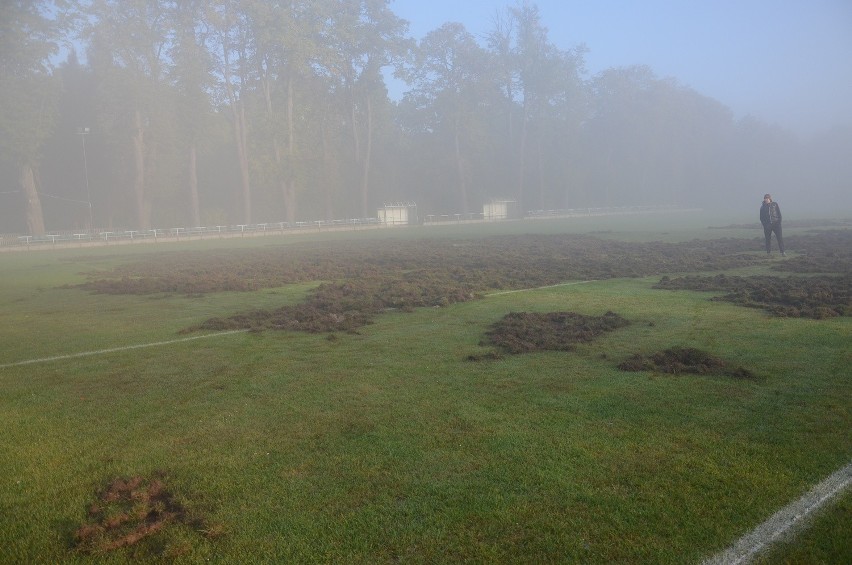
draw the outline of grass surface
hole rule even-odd
[[[241,333],[0,369],[0,559],[10,562],[123,562],[130,559],[235,562],[696,562],[722,549],[851,459],[850,318],[817,320],[772,318],[760,311],[708,300],[707,293],[652,290],[659,277],[611,280],[503,294],[445,307],[386,313],[353,334]],[[83,282],[82,272],[109,268],[161,250],[147,246],[0,254],[0,365],[31,359],[179,339],[178,331],[210,317],[299,302],[314,284],[196,297],[95,295],[61,285]],[[162,531],[126,548],[90,554],[76,549],[74,536],[98,494],[116,477],[157,476],[196,522],[170,522]],[[595,317],[612,310],[632,323],[568,352],[541,352],[473,362],[466,359],[490,349],[481,343],[488,328],[510,312],[570,311]],[[674,346],[697,347],[757,373],[759,379],[621,372],[615,366],[633,353],[648,354]],[[848,493],[809,530],[770,555],[768,563],[830,561],[849,555]],[[693,238],[696,231],[633,220],[623,230],[606,223],[607,237],[640,240]],[[503,230],[558,230],[564,222],[503,223]],[[197,244],[205,246],[264,246],[286,237]],[[390,230],[381,237],[414,237],[419,230]],[[470,237],[476,227],[459,226],[456,231]]]

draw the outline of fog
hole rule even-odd
[[[448,21],[415,36],[388,0],[314,0],[279,9],[261,0],[194,2],[91,0],[64,12],[50,2],[0,2],[0,218],[0,234],[24,234],[303,222],[375,218],[386,203],[416,203],[418,218],[444,215],[477,218],[491,200],[513,200],[522,214],[604,207],[647,206],[698,208],[739,219],[757,215],[763,193],[772,193],[787,217],[841,217],[852,212],[852,123],[841,122],[791,129],[743,112],[642,62],[590,70],[588,60],[595,47],[555,40],[542,13],[534,3],[510,3],[472,30]],[[813,108],[801,108],[800,116],[817,115]]]

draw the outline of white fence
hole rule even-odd
[[[131,243],[212,239],[216,238],[258,236],[277,234],[393,227],[377,218],[360,218],[362,219],[304,221],[292,223],[285,222],[227,225],[220,225],[209,227],[179,227],[167,229],[133,230],[99,230],[91,232],[52,232],[41,236],[19,235],[15,234],[0,236],[0,251],[9,250],[46,249],[58,247],[103,245]],[[540,219],[669,212],[687,210],[676,206],[628,206],[624,207],[597,207],[569,209],[535,210],[526,212],[525,219]],[[452,223],[463,223],[493,221],[506,221],[485,218],[484,213],[464,213],[430,214],[423,217],[423,225],[437,226]]]
[[[0,249],[17,248],[39,248],[63,246],[84,246],[144,242],[193,240],[232,237],[258,236],[276,234],[314,231],[356,229],[383,226],[376,218],[337,220],[328,221],[324,220],[291,223],[285,222],[227,225],[219,225],[211,227],[180,227],[167,229],[133,230],[101,230],[77,233],[69,232],[52,232],[40,236],[18,235],[8,235],[0,237]]]

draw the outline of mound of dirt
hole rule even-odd
[[[506,315],[486,333],[487,341],[482,345],[492,345],[512,354],[516,354],[547,350],[570,351],[579,343],[589,342],[602,334],[630,324],[627,320],[612,312],[608,312],[599,317],[589,316],[571,312],[536,313],[514,312]]]
[[[741,379],[753,379],[757,377],[750,371],[741,367],[730,367],[725,361],[699,349],[674,347],[651,355],[647,357],[637,353],[633,355],[618,365],[619,369],[632,372],[647,371],[674,374],[725,375]]]
[[[201,520],[190,517],[187,511],[174,497],[165,486],[163,474],[159,473],[153,479],[136,476],[127,479],[117,478],[98,493],[96,501],[92,503],[87,512],[88,522],[77,529],[74,536],[76,549],[84,553],[98,554],[134,545],[162,531],[170,525],[177,524],[187,525],[198,531],[206,531],[210,537],[214,535],[211,528],[206,528]]]
[[[808,277],[794,276],[788,277],[758,276],[746,277],[719,275],[711,277],[691,276],[675,278],[664,277],[653,287],[658,289],[673,290],[720,291],[729,293],[713,299],[731,302],[743,306],[763,309],[774,315],[784,317],[803,317],[817,319],[823,319],[838,316],[852,316],[852,274],[838,276],[816,276]]]

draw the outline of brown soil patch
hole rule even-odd
[[[675,374],[724,375],[742,379],[753,379],[757,377],[750,371],[741,367],[732,367],[723,360],[699,349],[674,347],[651,355],[647,357],[637,353],[633,355],[618,365],[619,369],[632,372],[647,371]]]
[[[763,309],[776,316],[822,319],[839,316],[852,316],[852,274],[839,276],[787,277],[758,276],[748,277],[717,275],[712,277],[694,276],[675,278],[663,277],[653,288],[675,290],[722,291],[728,294],[712,299],[726,301],[748,307]]]
[[[829,227],[852,227],[852,219],[814,219],[810,220],[785,220],[783,223],[785,229],[798,228],[806,228],[823,229]],[[757,229],[762,230],[762,226],[760,222],[755,222],[746,224],[730,224],[726,226],[710,226],[710,229],[727,229],[731,228],[742,229]]]
[[[536,313],[514,312],[508,314],[486,333],[487,341],[482,345],[492,345],[512,354],[516,354],[547,350],[570,351],[578,344],[591,341],[603,333],[611,331],[629,324],[627,320],[612,312],[608,312],[599,317],[589,316],[571,312]]]
[[[774,266],[774,270],[799,273],[830,273],[847,274],[852,273],[852,230],[827,230],[812,236],[798,236],[784,237],[785,245],[787,249],[795,250],[796,256],[787,259]]]
[[[206,527],[200,519],[191,517],[186,510],[174,497],[165,486],[163,473],[158,473],[152,478],[135,476],[128,479],[116,478],[97,494],[96,499],[87,510],[87,523],[79,527],[74,534],[75,546],[78,551],[95,554],[102,553],[137,544],[154,536],[172,525],[187,525],[198,531],[205,531],[209,537],[215,536],[213,529]]]
[[[184,331],[203,329],[278,329],[317,332],[354,331],[387,310],[409,311],[418,307],[444,306],[473,299],[490,291],[534,288],[570,281],[644,276],[683,272],[720,271],[767,262],[761,242],[754,239],[697,240],[680,243],[629,243],[585,235],[552,235],[496,236],[465,240],[436,238],[423,240],[387,239],[339,242],[306,242],[295,245],[253,249],[161,253],[150,260],[123,266],[112,271],[91,273],[89,282],[77,286],[96,293],[158,295],[179,294],[190,296],[227,291],[251,291],[297,283],[324,281],[302,304],[271,310],[245,312],[226,318],[214,318]],[[803,272],[852,273],[852,230],[837,230],[787,238],[787,248],[798,253],[776,267]],[[838,313],[835,303],[817,305]]]
[[[472,286],[453,278],[451,273],[429,273],[418,271],[395,277],[368,276],[339,283],[326,283],[313,290],[304,303],[271,310],[261,310],[224,318],[213,318],[184,331],[193,331],[198,329],[215,330],[245,329],[258,330],[271,329],[303,331],[314,333],[335,331],[352,332],[371,322],[376,315],[391,310],[409,311],[419,307],[438,307],[473,299],[478,295]]]
[[[147,261],[126,265],[109,272],[100,271],[88,274],[91,280],[77,287],[99,293],[116,294],[173,294],[192,295],[226,291],[249,291],[311,281],[346,281],[375,278],[396,283],[406,281],[419,285],[433,278],[460,283],[479,291],[529,288],[573,280],[647,276],[660,273],[729,269],[759,263],[762,259],[746,252],[754,250],[754,243],[746,240],[699,240],[683,243],[630,243],[587,236],[563,235],[498,236],[467,240],[434,239],[414,240],[377,240],[303,244],[247,250],[194,251],[163,253]]]

